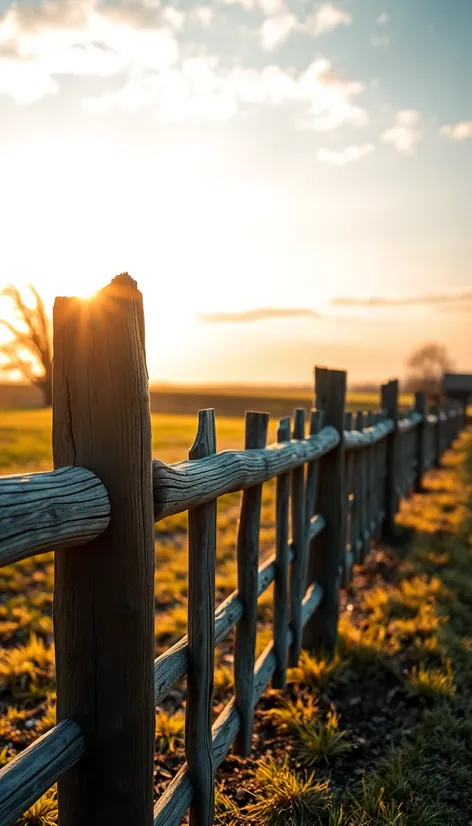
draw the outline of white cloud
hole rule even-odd
[[[394,126],[384,132],[381,136],[381,141],[392,146],[400,152],[410,154],[414,151],[416,145],[420,140],[422,136],[422,132],[420,127],[421,117],[419,112],[415,110],[400,110],[396,116]]]
[[[266,50],[274,50],[288,39],[291,33],[296,31],[307,34],[312,37],[317,37],[342,25],[349,25],[352,21],[351,15],[329,4],[322,5],[315,14],[303,22],[285,7],[283,0],[257,0],[258,6],[266,18],[259,31],[261,43]]]
[[[220,0],[223,4],[231,6],[238,5],[247,10],[253,10],[256,6],[255,0]]]
[[[472,139],[472,121],[465,121],[454,124],[444,125],[439,130],[440,134],[454,141],[461,141],[469,139]]]
[[[384,48],[388,47],[391,43],[391,38],[388,36],[373,35],[371,38],[371,45],[375,48]]]
[[[166,25],[175,30],[179,30],[182,26],[184,21],[184,14],[170,5],[164,5],[158,0],[121,0],[111,4],[100,4],[100,14],[107,19],[122,26],[131,27],[138,30],[147,29],[154,30]]]
[[[267,17],[271,17],[285,13],[288,13],[285,5],[284,0],[257,0],[256,5],[263,15]]]
[[[54,94],[58,92],[58,84],[44,69],[40,69],[30,62],[21,62],[16,59],[6,58],[0,61],[0,94],[10,95],[17,103],[25,105],[40,99],[47,95]]]
[[[175,32],[182,24],[182,13],[161,5],[160,0],[123,0],[119,3],[106,3],[102,0],[41,0],[33,5],[27,3],[12,5],[0,20],[0,76],[0,93],[8,94],[23,105],[58,91],[58,83],[63,75],[107,77],[122,75],[125,79],[119,89],[105,95],[86,98],[84,108],[97,113],[116,107],[127,110],[150,107],[158,118],[171,121],[189,118],[229,119],[244,107],[291,105],[301,127],[325,132],[346,125],[362,125],[368,121],[368,113],[356,102],[365,85],[337,75],[328,59],[317,59],[304,70],[286,69],[273,65],[257,69],[238,67],[225,70],[216,57],[202,56],[190,60],[182,58]],[[282,43],[299,24],[297,18],[286,10],[282,0],[257,0],[258,7],[266,17],[262,33],[264,46],[270,50]],[[321,15],[318,32],[349,21],[344,13],[326,4],[317,12]],[[195,19],[195,6],[186,13]],[[211,13],[203,15],[204,24],[211,19]]]
[[[290,35],[299,25],[297,17],[289,12],[264,20],[260,30],[260,37],[263,48],[267,50],[272,50],[276,48],[286,41]]]
[[[201,23],[201,25],[205,27],[209,27],[213,21],[215,17],[215,12],[213,8],[209,6],[197,5],[193,10],[193,14],[197,21]]]
[[[377,17],[376,21],[378,25],[386,25],[390,20],[390,16],[388,13],[384,12]]]
[[[327,131],[347,124],[359,126],[365,125],[370,120],[366,110],[356,105],[353,101],[365,88],[363,83],[356,81],[347,81],[336,75],[330,62],[325,59],[320,59],[313,62],[299,77],[299,88],[309,102],[308,118],[304,125],[319,131]]]
[[[334,151],[324,148],[320,148],[317,152],[317,158],[319,162],[342,166],[359,160],[374,152],[374,145],[370,143],[366,143],[361,145],[350,145],[339,151]]]
[[[309,18],[306,24],[306,30],[311,34],[316,37],[322,34],[330,31],[342,25],[350,25],[352,22],[352,16],[348,13],[330,4],[322,4],[313,16]]]
[[[76,30],[86,28],[90,16],[97,4],[98,0],[42,0],[38,2],[13,2],[6,11],[2,24],[13,23],[14,28],[26,35],[32,35],[47,31],[58,29]]]
[[[360,125],[368,122],[368,114],[352,100],[364,90],[363,84],[336,77],[329,61],[323,59],[315,61],[301,73],[286,71],[275,65],[257,69],[238,67],[224,71],[215,57],[201,57],[183,61],[181,65],[166,69],[157,74],[145,75],[132,79],[118,92],[95,98],[89,98],[83,103],[88,110],[99,113],[114,107],[130,110],[145,106],[153,108],[158,118],[170,121],[198,118],[226,120],[234,116],[241,108],[249,106],[277,106],[288,104],[296,105],[300,113],[299,126],[319,131],[328,131],[347,124]]]
[[[8,94],[21,105],[58,91],[58,77],[65,75],[107,77],[123,72],[135,76],[146,71],[159,71],[176,63],[179,53],[179,47],[174,32],[183,26],[183,14],[170,6],[164,7],[156,0],[123,0],[118,4],[103,4],[97,0],[43,0],[37,3],[17,3],[10,6],[0,21],[0,93]]]

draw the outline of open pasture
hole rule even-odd
[[[51,437],[51,411],[47,409],[1,409],[1,398],[0,394],[0,474],[49,470],[52,466]],[[181,388],[172,392],[181,397],[180,406],[186,413],[152,413],[153,455],[167,463],[179,461],[187,458],[196,433],[198,409],[214,406],[214,390],[204,388],[197,390]],[[247,388],[227,388],[224,393],[220,388],[216,395],[230,399],[232,408],[240,407],[242,397],[247,403],[247,409],[270,412],[276,391],[269,389],[265,391]],[[242,448],[244,438],[244,421],[242,408],[241,415],[229,416],[217,415],[217,450]],[[347,398],[347,410],[378,410],[380,405],[378,394],[350,392]],[[313,405],[313,396],[308,391],[303,395],[294,391],[285,393],[281,416],[292,415],[295,406],[304,406],[308,409]],[[272,413],[269,428],[268,442],[274,441],[278,418]],[[400,406],[406,407],[412,404],[412,398],[408,395],[400,396]],[[151,390],[151,394],[157,405],[156,396]],[[280,390],[277,399],[280,404]]]

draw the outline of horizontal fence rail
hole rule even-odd
[[[35,555],[69,545],[78,545],[90,542],[105,530],[110,521],[110,506],[106,488],[91,471],[77,467],[68,467],[49,472],[0,477],[0,565],[5,565]]]
[[[268,481],[285,472],[293,470],[321,457],[336,447],[340,439],[338,432],[333,427],[326,427],[318,434],[299,441],[291,441],[284,443],[275,443],[265,448],[240,451],[225,451],[195,462],[183,462],[171,465],[167,465],[157,460],[153,460],[154,515],[156,521],[210,501],[227,493],[243,490]]]
[[[55,314],[55,456],[65,466],[50,472],[0,478],[0,566],[50,551],[56,551],[55,621],[58,724],[0,771],[0,826],[7,826],[58,781],[60,826],[117,826],[178,826],[190,807],[190,826],[212,826],[214,773],[233,745],[240,756],[250,752],[255,707],[267,686],[285,688],[287,666],[297,665],[301,648],[333,650],[336,642],[340,586],[350,583],[355,565],[363,562],[372,542],[392,533],[401,498],[421,490],[424,471],[440,464],[441,456],[465,425],[465,409],[448,403],[428,410],[425,397],[417,393],[414,409],[398,412],[398,381],[383,385],[378,412],[345,413],[346,373],[316,368],[316,402],[305,437],[306,411],[298,409],[294,419],[281,420],[276,443],[265,447],[268,414],[254,413],[246,415],[246,449],[216,452],[214,413],[201,410],[197,437],[186,461],[168,465],[150,456],[150,423],[144,355],[144,320],[141,297],[132,279],[122,274],[98,296],[98,310],[61,298]],[[153,558],[152,521],[189,511],[189,633],[154,661],[152,616]],[[152,810],[152,711],[187,674],[186,761]],[[218,497],[237,491],[243,491],[238,534],[235,538],[239,586],[215,609],[216,505]],[[211,694],[214,648],[235,628],[235,695],[211,726]],[[276,479],[273,554],[259,563],[262,485]],[[274,585],[273,640],[255,661],[257,599]],[[78,357],[76,344],[84,337],[84,356]],[[80,459],[91,468],[69,466]],[[89,555],[82,547],[96,539]]]
[[[41,737],[0,771],[0,824],[10,824],[20,815],[79,761],[85,752],[85,742],[80,728],[74,721],[63,721]]]

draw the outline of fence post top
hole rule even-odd
[[[315,366],[315,386],[316,408],[322,410],[324,414],[324,424],[334,426],[342,436],[344,429],[344,418],[347,378],[347,372],[342,370],[333,370],[326,368]]]

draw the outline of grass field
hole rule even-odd
[[[51,411],[47,409],[0,409],[0,474],[46,470],[52,468],[51,437]],[[153,455],[168,463],[179,461],[186,458],[196,432],[198,404],[197,390],[194,395],[187,389],[176,390],[184,396],[183,406],[189,409],[188,414],[170,414],[152,413]],[[218,450],[243,448],[244,440],[244,420],[241,415],[232,417],[216,415]],[[350,393],[347,400],[347,409],[352,410],[379,410],[379,400],[376,394]],[[244,399],[252,393],[250,409],[265,410],[270,406],[271,391],[258,392],[253,388],[240,388],[245,392]],[[308,410],[312,404],[312,398],[308,390],[301,400],[299,395],[285,394],[287,408],[282,415],[290,415],[294,408],[293,400],[305,405]],[[275,416],[271,416],[268,441],[274,441],[278,422]],[[399,400],[405,406],[411,403],[411,397],[405,396]],[[205,392],[206,388],[198,388],[199,397]],[[210,394],[206,405],[211,406]],[[231,396],[227,388],[226,393]]]
[[[398,548],[378,547],[343,597],[340,641],[336,657],[330,662],[304,658],[300,669],[292,673],[289,703],[268,694],[257,711],[253,758],[243,764],[230,757],[218,771],[217,823],[235,826],[251,821],[256,826],[367,826],[371,824],[406,826],[464,826],[472,821],[471,701],[468,694],[472,671],[472,548],[470,539],[472,479],[472,438],[463,436],[460,448],[448,455],[446,469],[429,477],[427,494],[406,503],[399,520],[406,537]],[[54,662],[51,611],[53,580],[52,554],[0,568],[0,714],[0,766],[55,723]],[[161,653],[187,631],[187,516],[181,514],[156,524],[155,630],[156,654]],[[50,413],[45,411],[7,411],[0,415],[0,473],[50,468]],[[159,795],[183,760],[183,713],[186,686],[180,683],[158,711],[155,790]],[[235,545],[240,496],[232,493],[218,501],[217,603],[221,601],[236,585]],[[167,462],[185,458],[195,433],[196,416],[153,416],[153,452]],[[229,637],[216,650],[214,712],[217,716],[232,693],[232,641]],[[264,485],[261,527],[261,558],[274,549],[274,485]],[[56,822],[54,790],[18,822],[22,826],[50,826]],[[257,648],[261,651],[271,636],[272,594],[270,590],[259,600]],[[242,446],[242,419],[218,419],[219,449]]]

